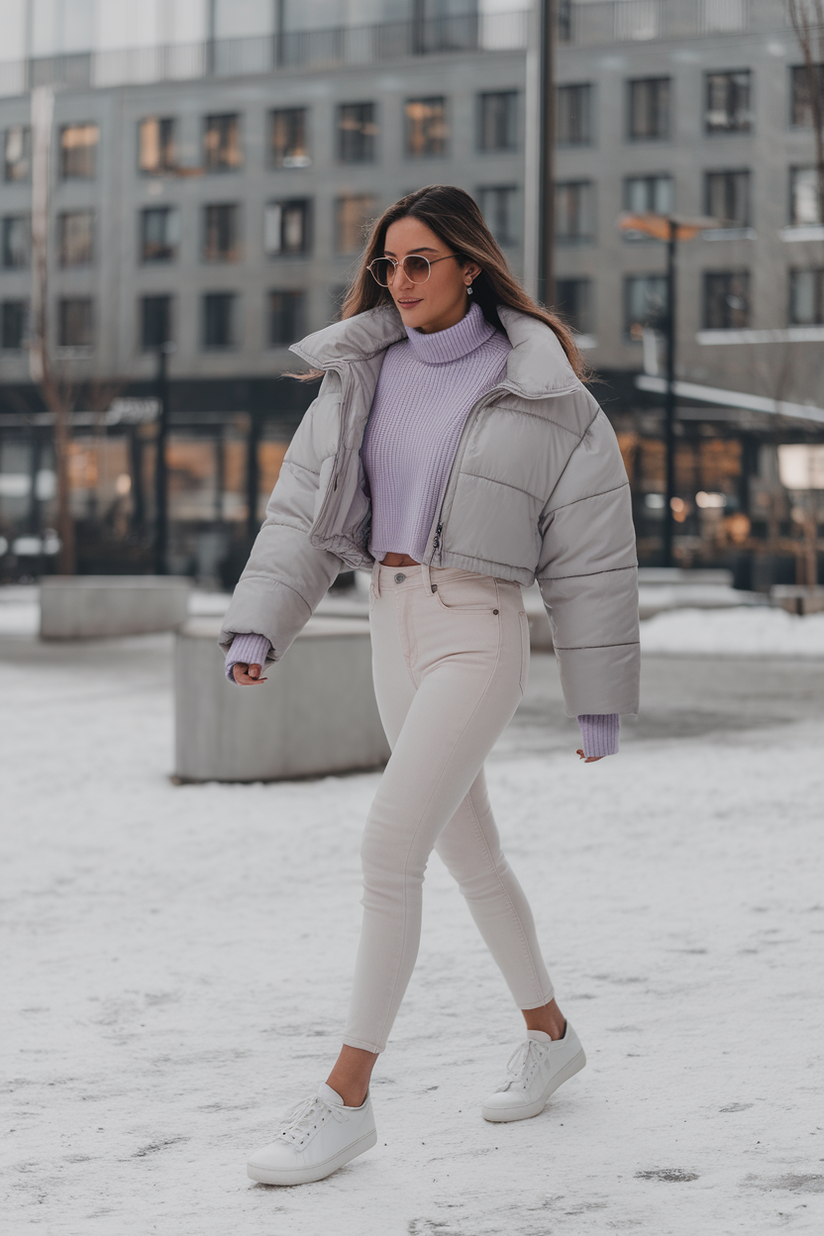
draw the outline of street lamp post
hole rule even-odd
[[[169,423],[168,359],[175,346],[168,341],[158,345],[158,364],[156,384],[158,404],[155,468],[155,505],[154,568],[156,575],[168,574],[168,473],[166,452]]]
[[[556,0],[539,0],[540,32],[540,80],[538,157],[537,268],[536,290],[539,303],[551,305],[554,301],[554,169],[555,113],[554,50],[556,27]]]
[[[707,217],[687,219],[650,213],[641,215],[623,215],[619,221],[619,226],[622,230],[642,233],[667,243],[667,307],[665,321],[665,334],[667,346],[666,386],[664,407],[665,493],[664,521],[662,533],[662,562],[665,567],[674,566],[674,519],[676,438],[675,431],[676,397],[675,393],[677,340],[676,326],[677,241],[693,240],[702,230],[719,226],[719,220]]]
[[[664,521],[662,540],[662,558],[664,567],[672,567],[674,563],[674,519],[673,500],[675,496],[675,454],[676,450],[675,429],[676,329],[676,281],[677,265],[676,261],[677,223],[670,217],[667,241],[667,301],[666,324],[667,354],[664,431],[666,468]]]

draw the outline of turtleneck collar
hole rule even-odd
[[[480,307],[477,302],[473,302],[467,314],[455,325],[439,332],[424,334],[410,327],[405,327],[412,352],[416,359],[426,364],[442,364],[451,362],[469,354],[486,342],[495,332],[495,327],[487,322]]]

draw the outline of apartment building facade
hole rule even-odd
[[[151,398],[159,346],[168,340],[173,412],[190,499],[177,501],[178,521],[213,526],[241,518],[248,418],[258,416],[269,457],[259,469],[262,495],[305,404],[306,390],[280,376],[289,366],[288,343],[334,318],[362,245],[365,225],[385,206],[419,185],[449,180],[474,194],[516,272],[529,283],[530,238],[524,234],[525,196],[530,193],[534,13],[466,6],[377,6],[371,23],[323,27],[316,5],[280,27],[229,37],[230,20],[219,5],[197,41],[59,52],[0,65],[3,174],[0,184],[0,447],[30,479],[28,495],[0,493],[0,537],[43,522],[50,498],[36,499],[36,475],[48,473],[46,429],[36,459],[26,444],[26,411],[40,406],[29,376],[27,327],[31,287],[31,87],[55,86],[49,200],[47,291],[52,355],[77,384],[119,400]],[[655,541],[655,506],[645,509],[642,490],[657,485],[657,421],[633,383],[642,366],[642,327],[661,327],[668,301],[663,246],[618,229],[621,213],[653,211],[713,219],[680,254],[677,317],[681,376],[713,385],[815,403],[824,335],[824,224],[815,190],[814,146],[800,53],[779,0],[582,0],[560,5],[555,212],[557,303],[578,331],[617,427],[635,442],[627,462],[649,456],[639,475],[639,528]],[[740,450],[715,451],[716,469],[704,482],[748,510],[750,473]],[[76,495],[78,510],[91,509],[92,474],[108,476],[105,507],[136,465],[123,442],[119,464],[90,467]],[[185,434],[200,440],[200,464],[185,464]],[[762,434],[769,422],[752,414],[748,432]],[[685,432],[706,432],[708,412]]]

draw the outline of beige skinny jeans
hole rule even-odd
[[[503,853],[488,798],[483,770],[484,760],[513,715],[526,687],[529,657],[528,625],[519,584],[451,568],[375,566],[372,579],[370,609],[374,680],[379,711],[392,752],[368,816],[362,846],[364,880],[363,923],[344,1043],[373,1052],[382,1052],[415,965],[419,945],[423,878],[433,847],[455,879],[519,1009],[539,1008],[553,999],[553,988],[538,945],[533,917],[524,894]]]

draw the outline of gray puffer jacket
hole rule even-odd
[[[628,481],[615,435],[603,411],[573,372],[551,328],[525,314],[501,306],[499,316],[512,345],[505,378],[475,403],[463,429],[441,507],[434,520],[424,561],[433,566],[457,567],[531,586],[537,577],[551,625],[568,715],[637,712],[639,657],[637,562]],[[220,645],[227,650],[235,634],[256,633],[267,637],[272,646],[269,660],[280,660],[342,568],[372,568],[368,550],[371,509],[360,451],[384,352],[407,334],[394,306],[382,306],[329,326],[294,345],[291,350],[325,374],[321,387],[289,446],[260,531],[225,618]]]

